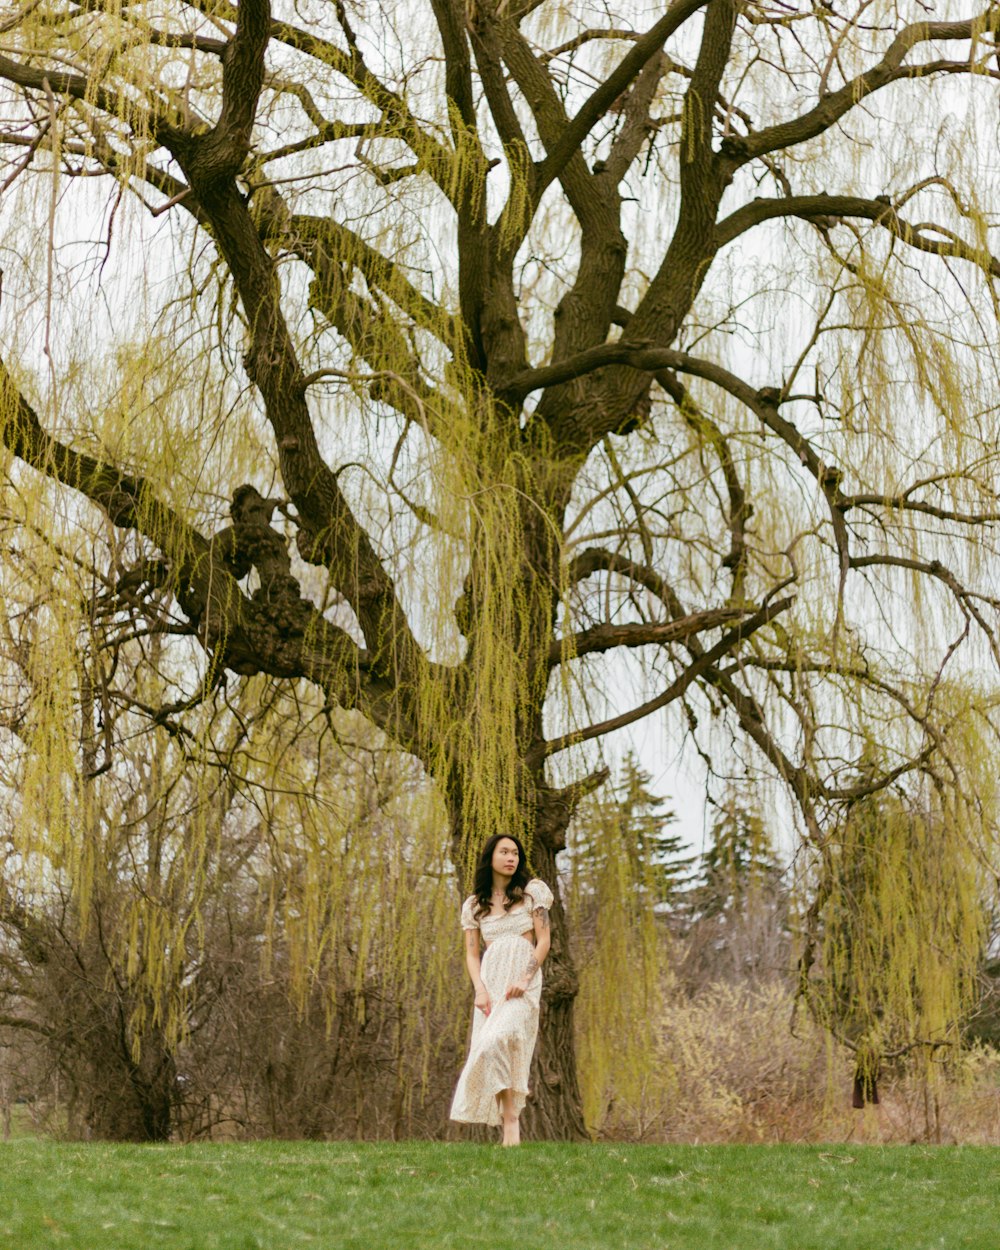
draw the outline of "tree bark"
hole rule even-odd
[[[530,856],[534,872],[552,888],[555,897],[551,913],[551,949],[543,968],[543,990],[538,1039],[532,1065],[530,1083],[532,1092],[521,1117],[525,1137],[530,1140],[580,1141],[587,1138],[577,1070],[574,1020],[579,981],[570,950],[567,925],[561,899],[555,864],[555,849],[537,834]]]

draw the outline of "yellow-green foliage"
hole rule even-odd
[[[959,1046],[964,1023],[980,992],[977,977],[984,946],[987,901],[993,885],[983,871],[982,831],[971,803],[944,798],[930,786],[923,792],[892,791],[859,799],[850,808],[826,847],[819,891],[823,902],[818,914],[820,956],[816,973],[805,991],[819,1018],[837,1035],[857,1048],[860,1062],[878,1064],[880,1056],[916,1051],[929,1061],[937,1048]]]
[[[207,904],[224,898],[258,913],[267,936],[286,951],[292,973],[288,992],[301,1000],[316,982],[328,993],[331,1012],[340,992],[373,986],[388,1003],[420,1003],[422,1010],[400,1013],[400,1044],[420,1072],[444,1040],[424,1028],[427,1017],[448,1018],[455,995],[458,943],[441,940],[457,928],[445,813],[423,775],[359,717],[325,708],[314,687],[253,678],[216,695],[200,688],[197,656],[177,654],[144,627],[119,623],[108,637],[97,630],[109,591],[96,560],[130,555],[80,508],[57,542],[31,528],[40,496],[8,494],[8,557],[0,568],[4,704],[15,731],[5,728],[0,781],[4,788],[4,888],[41,916],[61,911],[69,942],[99,940],[108,957],[102,975],[120,978],[128,1032],[137,1050],[150,1027],[161,1028],[172,1046],[184,1037],[190,970],[200,961],[201,913]],[[179,727],[176,716],[165,717],[167,727],[150,727],[146,713],[188,698],[192,703]],[[152,459],[154,440],[134,449]]]
[[[659,878],[652,857],[636,855],[636,844],[608,804],[588,804],[576,823],[566,851],[566,903],[580,979],[576,1033],[584,1119],[589,1131],[598,1135],[608,1118],[641,1121],[650,1106],[661,1107],[675,1086],[675,1078],[669,1056],[662,1055],[659,1038],[662,1017],[671,987],[668,938],[653,909]]]

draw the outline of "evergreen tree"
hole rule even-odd
[[[641,768],[634,753],[630,750],[625,757],[614,793],[615,814],[619,834],[632,860],[636,880],[642,883],[642,888],[651,891],[655,905],[670,904],[687,883],[695,856],[685,854],[686,844],[679,834],[669,829],[678,820],[675,811],[666,807],[669,798],[653,794],[649,788],[652,776]]]
[[[686,847],[682,837],[669,829],[678,820],[668,797],[654,794],[650,789],[651,775],[641,767],[635,753],[630,750],[625,756],[616,780],[608,793],[596,795],[582,807],[576,836],[570,844],[574,872],[586,892],[599,893],[609,874],[624,876],[634,897],[660,908],[671,905],[687,885],[694,856],[684,854]]]
[[[700,880],[690,894],[690,901],[697,916],[710,917],[728,911],[739,911],[763,897],[780,894],[783,870],[775,855],[770,835],[761,816],[734,801],[723,809],[712,826],[709,845],[700,857],[699,872]]]
[[[790,895],[770,832],[761,814],[732,799],[722,808],[711,829],[709,844],[699,858],[695,882],[679,900],[674,913],[686,942],[679,972],[692,991],[711,981],[778,976],[791,965],[789,921]]]

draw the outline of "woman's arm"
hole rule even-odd
[[[551,941],[549,914],[547,908],[537,907],[532,912],[535,938],[535,944],[523,978],[509,987],[506,995],[507,999],[523,996],[536,973],[541,966],[549,952]]]
[[[529,975],[533,976],[535,971],[540,968],[550,950],[551,940],[550,921],[548,909],[543,907],[537,907],[532,912],[535,937],[534,962]]]
[[[479,930],[464,930],[465,944],[466,966],[475,991],[475,1006],[484,1012],[486,1016],[490,1015],[491,1005],[489,996],[481,977],[480,935]]]

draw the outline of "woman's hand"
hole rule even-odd
[[[487,1018],[491,1011],[491,1001],[488,993],[484,986],[476,991],[475,1000],[475,1007],[483,1012]]]
[[[521,980],[513,982],[509,987],[505,996],[507,1000],[524,996],[530,984],[539,971],[539,964],[535,952],[531,952],[524,975]]]

